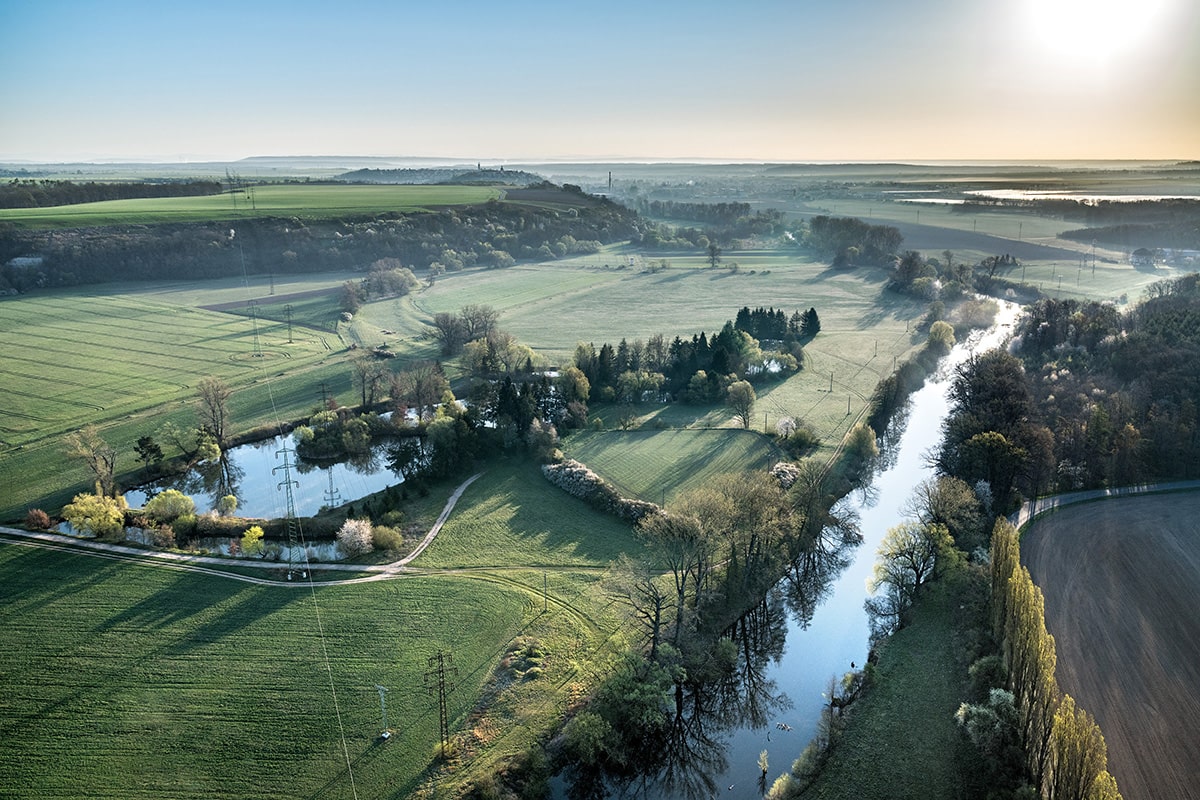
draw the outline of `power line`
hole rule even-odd
[[[283,464],[272,471],[283,469],[284,479],[277,487],[285,489],[286,507],[286,526],[288,534],[288,581],[298,572],[301,578],[306,578],[313,603],[313,609],[338,730],[341,747],[344,757],[353,800],[358,800],[353,770],[340,709],[327,643],[320,614],[320,610],[305,543],[302,525],[296,514],[293,489],[298,483],[292,478],[290,456],[294,452],[285,446],[276,455],[283,455]],[[281,437],[285,433],[273,391],[271,376],[264,371],[263,375],[277,432]],[[240,241],[238,241],[245,291],[250,292],[244,254]],[[257,323],[255,318],[254,329],[257,350]],[[303,557],[303,569],[299,568],[299,559]],[[231,239],[236,235],[232,228],[230,232]]]

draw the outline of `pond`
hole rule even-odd
[[[298,459],[294,451],[294,442],[289,434],[228,449],[220,461],[200,464],[184,474],[159,481],[125,493],[129,506],[141,508],[152,494],[167,489],[176,489],[193,498],[199,513],[215,510],[220,497],[231,494],[238,498],[237,514],[244,517],[276,519],[287,517],[287,503],[284,489],[285,473],[290,474],[295,514],[301,517],[314,515],[323,507],[354,501],[404,481],[387,467],[388,448],[394,443],[391,439],[375,442],[368,454],[341,462],[312,462]],[[288,469],[284,469],[284,448],[288,451]]]
[[[923,388],[915,392],[888,434],[881,467],[865,487],[835,506],[834,517],[857,520],[862,544],[847,540],[839,532],[827,530],[820,545],[792,569],[731,632],[740,654],[739,673],[731,685],[705,690],[706,696],[689,698],[689,719],[679,722],[680,736],[672,736],[667,746],[678,749],[664,773],[635,782],[618,794],[655,798],[695,798],[719,795],[734,800],[760,798],[777,776],[785,773],[814,735],[830,681],[867,662],[871,626],[864,607],[877,549],[887,529],[904,520],[906,503],[918,483],[934,475],[926,455],[940,444],[942,422],[949,409],[948,391],[955,367],[971,355],[998,346],[1010,335],[1020,307],[1005,302],[994,326],[955,346]],[[766,750],[769,769],[764,783],[758,757]],[[564,785],[556,781],[556,795],[568,793]]]

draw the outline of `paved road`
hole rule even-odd
[[[55,549],[83,550],[97,556],[217,576],[252,584],[291,587],[309,586],[308,581],[287,581],[269,577],[257,577],[229,571],[219,567],[279,571],[283,569],[281,563],[247,559],[233,559],[146,550],[118,544],[110,544],[50,533],[33,532],[0,526],[0,532],[17,539],[0,539],[4,543]],[[477,473],[460,484],[450,497],[436,521],[419,545],[408,555],[391,563],[372,565],[359,565],[328,563],[308,564],[310,575],[312,570],[369,573],[352,578],[318,581],[318,585],[343,585],[391,579],[410,571],[409,563],[416,558],[433,542],[464,492],[483,473]]]

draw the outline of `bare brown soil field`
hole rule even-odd
[[[1200,491],[1175,494],[1114,499],[1069,507],[1034,523],[1021,542],[1022,559],[1045,594],[1046,625],[1057,641],[1059,686],[1096,717],[1108,744],[1109,768],[1126,800],[1149,800],[1153,798],[1200,798]]]

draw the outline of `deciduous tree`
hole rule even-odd
[[[211,434],[220,448],[224,449],[227,442],[229,419],[228,402],[233,390],[221,379],[211,375],[200,380],[197,385],[201,426]]]
[[[84,534],[91,534],[101,539],[122,539],[124,527],[124,512],[127,506],[123,497],[113,497],[87,493],[75,495],[73,502],[63,508],[63,518],[77,531]]]
[[[728,387],[726,398],[727,405],[733,410],[735,418],[740,422],[743,428],[749,429],[751,425],[754,406],[757,398],[754,389],[749,382],[743,380],[735,382]]]
[[[182,516],[194,513],[196,507],[191,497],[175,489],[167,489],[157,494],[146,503],[144,509],[147,516],[160,523],[169,523]]]
[[[107,497],[114,496],[116,492],[115,475],[117,454],[115,449],[102,438],[94,425],[89,425],[80,430],[68,435],[66,439],[67,451],[70,456],[82,459],[94,475],[97,494]]]

